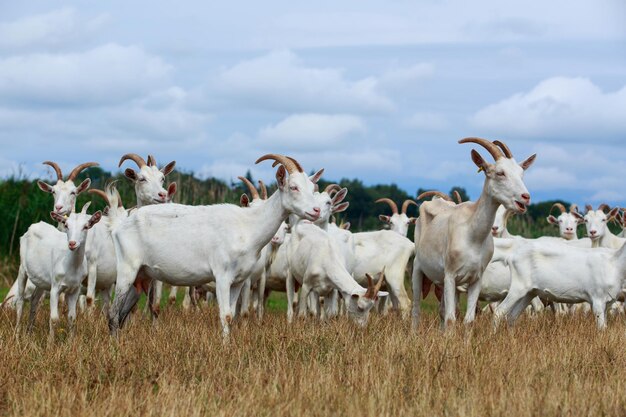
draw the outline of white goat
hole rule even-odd
[[[440,316],[444,328],[455,321],[455,310],[458,286],[468,284],[468,299],[465,323],[473,322],[481,285],[481,277],[493,254],[493,237],[491,232],[497,209],[499,204],[523,214],[530,203],[530,195],[523,181],[523,173],[534,162],[536,155],[531,156],[520,164],[516,162],[507,146],[499,141],[492,142],[478,138],[465,138],[458,143],[474,142],[482,146],[495,158],[495,164],[488,163],[473,149],[471,153],[474,162],[485,175],[484,187],[478,202],[470,202],[454,205],[438,200],[423,203],[420,207],[420,215],[415,234],[416,253],[412,278],[413,288],[413,327],[418,326],[422,281],[425,275],[435,284],[444,286],[444,296],[440,305]]]
[[[214,280],[224,340],[228,340],[233,311],[243,284],[254,268],[264,246],[268,244],[282,223],[290,213],[315,221],[321,212],[313,195],[314,185],[297,161],[281,155],[267,154],[258,159],[257,163],[270,159],[280,165],[276,174],[278,189],[265,203],[257,207],[243,208],[230,204],[207,206],[186,206],[177,204],[155,205],[141,208],[122,222],[113,233],[117,259],[117,274],[116,295],[110,311],[109,324],[111,332],[115,334],[139,298],[140,289],[147,289],[153,279],[164,281],[172,285],[197,286]]]
[[[110,299],[116,280],[116,261],[114,245],[111,232],[119,222],[129,215],[123,206],[121,198],[113,182],[112,183],[106,187],[106,191],[94,189],[88,191],[103,198],[107,204],[102,221],[98,223],[88,235],[86,245],[86,255],[88,266],[87,301],[88,306],[94,305],[96,289],[100,293],[103,303],[102,310],[107,312],[109,307]]]
[[[85,257],[85,249],[88,231],[95,224],[100,220],[102,214],[99,210],[91,216],[86,213],[89,203],[83,207],[81,214],[73,212],[67,218],[56,212],[51,212],[51,217],[65,226],[65,233],[46,223],[40,222],[30,226],[28,230],[20,239],[20,266],[18,276],[18,287],[16,304],[17,308],[17,326],[19,327],[23,306],[26,282],[29,278],[36,288],[32,296],[30,308],[29,329],[34,321],[38,304],[45,291],[50,291],[50,339],[54,338],[56,324],[59,320],[58,301],[60,293],[67,293],[68,313],[69,326],[72,330],[76,316],[76,306],[82,282],[87,276],[87,267]]]
[[[626,249],[623,247],[618,250],[599,248],[589,249],[576,247],[552,241],[539,240],[526,242],[518,247],[507,260],[511,270],[511,286],[505,299],[496,309],[494,316],[494,326],[506,315],[509,323],[513,323],[534,296],[539,296],[543,299],[561,303],[571,303],[590,302],[599,329],[605,328],[606,309],[621,295],[626,273]]]
[[[401,212],[398,212],[398,208],[395,202],[388,198],[381,198],[375,201],[378,203],[387,203],[390,207],[392,211],[392,216],[383,215],[379,215],[379,219],[383,222],[389,224],[389,229],[398,233],[402,236],[407,236],[409,225],[415,223],[417,219],[416,217],[408,217],[407,212],[408,206],[411,204],[418,206],[413,200],[408,199],[403,202]]]
[[[379,273],[377,284],[373,285],[371,277],[368,273],[368,289],[363,288],[359,285],[345,268],[345,262],[335,241],[323,230],[315,225],[305,221],[300,221],[292,227],[292,235],[289,245],[289,265],[290,275],[287,281],[288,307],[293,305],[293,279],[301,284],[298,307],[300,316],[306,315],[307,298],[311,292],[318,296],[330,296],[334,290],[338,290],[344,298],[349,317],[361,326],[366,326],[369,313],[379,296],[387,296],[386,292],[378,292],[384,278],[384,273]],[[292,321],[292,317],[288,314],[288,320]]]
[[[547,218],[547,221],[552,224],[559,226],[559,233],[562,238],[568,240],[578,240],[577,229],[578,225],[583,223],[584,220],[582,215],[578,213],[577,206],[578,205],[572,204],[568,213],[565,207],[560,203],[554,203],[550,211],[555,207],[559,209],[561,213],[557,218],[550,214]]]
[[[130,168],[125,169],[124,174],[134,185],[137,201],[137,208],[149,205],[167,203],[172,200],[170,196],[174,190],[164,189],[165,177],[175,169],[176,161],[172,161],[159,170],[156,159],[153,155],[149,155],[147,163],[140,155],[134,153],[130,153],[122,156],[117,167],[121,167],[124,161],[130,160],[136,163],[139,168],[138,172]],[[160,310],[160,301],[162,297],[162,281],[156,281],[153,285],[152,291],[150,295],[151,302],[146,303],[146,308],[151,307],[153,314],[158,314]],[[175,287],[172,291],[176,292]]]
[[[619,214],[619,207],[611,208],[607,214],[603,211],[610,208],[605,204],[601,204],[596,211],[589,205],[586,206],[587,212],[584,217],[584,222],[586,226],[587,233],[592,242],[592,247],[596,248],[600,247],[607,248],[618,249],[622,247],[626,241],[626,239],[618,237],[611,232],[608,226],[608,223]]]
[[[55,185],[50,185],[40,180],[36,182],[42,191],[52,194],[54,198],[53,211],[58,214],[66,216],[75,211],[75,205],[78,195],[88,189],[91,183],[90,178],[84,179],[77,187],[74,183],[75,179],[83,170],[100,164],[94,162],[89,162],[80,164],[73,169],[68,176],[67,180],[63,180],[63,176],[61,168],[54,162],[50,161],[46,161],[42,164],[48,165],[54,169],[57,177],[57,181]],[[2,305],[12,308],[14,307],[17,294],[17,279],[8,292]],[[24,298],[30,299],[35,287],[29,280],[27,283]]]

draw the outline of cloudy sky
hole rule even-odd
[[[96,160],[107,170],[115,170],[123,152],[154,153],[161,164],[176,159],[179,167],[202,177],[215,176],[229,180],[251,169],[255,177],[272,178],[270,165],[254,166],[254,159],[266,152],[286,153],[299,159],[307,170],[325,166],[328,179],[359,177],[369,184],[394,182],[413,194],[418,187],[448,190],[453,185],[465,186],[475,199],[483,182],[469,158],[470,146],[455,143],[465,135],[505,140],[519,161],[536,152],[539,158],[526,177],[534,202],[557,197],[579,202],[626,203],[626,4],[621,0],[576,1],[555,0],[501,1],[392,0],[220,2],[192,1],[162,2],[145,1],[65,2],[35,0],[0,4],[0,177],[22,171],[30,175],[51,175],[40,163],[51,158],[67,169],[81,161]]]

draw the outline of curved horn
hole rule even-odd
[[[333,190],[335,191],[339,191],[341,188],[341,186],[337,184],[330,184],[323,190],[328,194],[330,194]]]
[[[263,200],[267,200],[268,196],[267,188],[262,180],[258,180],[259,187],[261,191],[261,197]]]
[[[578,212],[578,205],[576,204],[572,204],[569,209],[570,214],[571,213],[576,212]]]
[[[593,211],[593,208],[591,204],[586,204],[585,207],[587,211],[588,212]]]
[[[293,162],[296,166],[300,172],[304,172],[303,168],[302,167],[298,161],[295,158],[287,156],[287,158]]]
[[[498,140],[496,140],[492,142],[499,147],[501,149],[505,156],[506,157],[510,159],[513,158],[512,154],[510,150],[506,144]]]
[[[380,289],[385,278],[385,266],[379,274],[380,277],[376,283],[377,284],[373,284],[373,280],[370,274],[366,274],[368,281],[368,287],[364,297],[371,299],[375,299]]]
[[[84,169],[95,166],[99,166],[99,164],[95,162],[88,162],[79,165],[72,170],[68,177],[68,181],[73,181]]]
[[[261,199],[260,198],[258,191],[254,186],[247,178],[241,176],[237,177],[247,186],[249,190],[253,200]]]
[[[63,178],[62,172],[59,166],[55,162],[49,161],[44,161],[43,164],[48,165],[52,167],[56,173],[57,177],[58,180],[62,182]]]
[[[441,198],[445,200],[446,201],[453,202],[451,198],[446,194],[439,191],[426,191],[418,196],[417,199],[418,201],[427,197],[431,197],[436,196]]]
[[[503,157],[504,155],[500,148],[493,143],[485,139],[473,137],[470,137],[462,139],[457,142],[461,144],[466,143],[475,143],[480,145],[484,147],[492,156],[496,161]]]
[[[88,202],[83,206],[81,210],[81,214],[86,214],[89,207],[90,207],[91,203],[91,201]]]
[[[606,205],[608,204],[603,203],[598,206],[598,210],[600,210],[604,212],[605,210],[609,210],[610,212],[610,206]]]
[[[395,202],[392,200],[388,198],[381,198],[377,200],[376,199],[375,203],[379,203],[383,202],[388,204],[389,205],[391,209],[393,214],[398,214],[398,208]]]
[[[148,156],[147,165],[150,166],[157,166],[156,158],[152,155],[149,154]]]
[[[400,211],[404,214],[406,214],[408,207],[408,206],[412,204],[416,206],[417,208],[418,204],[416,202],[410,199],[408,199],[404,201],[402,205],[402,211]]]
[[[134,153],[129,153],[131,154],[126,154],[122,156],[118,165],[118,167],[121,167],[122,163],[126,160],[131,160],[135,162],[138,166],[140,168],[141,168],[147,165],[146,161],[140,156],[139,155]]]
[[[104,191],[97,189],[91,189],[87,192],[91,194],[97,195],[104,199],[109,207],[111,206],[110,200],[109,199],[107,195]]]
[[[558,203],[554,203],[550,210],[550,212],[552,211],[554,207],[556,207],[560,210],[561,214],[566,213],[567,211],[563,204],[556,202]]]
[[[461,204],[463,202],[462,198],[460,194],[457,190],[453,190],[453,194],[455,199],[456,199],[457,204]]]
[[[255,163],[256,164],[266,160],[272,160],[276,161],[272,165],[273,167],[278,164],[282,164],[285,168],[289,174],[293,174],[297,172],[303,172],[302,167],[298,168],[299,164],[297,165],[295,164],[293,159],[290,159],[285,156],[277,154],[266,154],[257,159]]]

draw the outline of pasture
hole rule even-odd
[[[328,415],[388,416],[405,415],[455,415],[478,416],[503,415],[618,415],[626,413],[626,368],[624,318],[610,317],[608,331],[598,332],[592,317],[579,314],[557,318],[548,311],[536,318],[522,317],[511,329],[504,326],[493,334],[490,315],[481,315],[469,329],[458,323],[450,333],[441,333],[432,298],[425,300],[423,318],[417,334],[410,331],[410,322],[392,313],[383,317],[372,313],[367,329],[356,328],[345,316],[322,325],[311,318],[287,325],[282,297],[275,297],[262,323],[253,318],[236,321],[229,346],[222,346],[217,306],[186,312],[178,307],[166,309],[154,327],[144,314],[137,314],[117,339],[109,337],[105,319],[99,315],[79,315],[75,338],[64,335],[64,325],[55,344],[47,345],[47,307],[40,308],[34,333],[13,339],[14,317],[10,311],[2,311],[0,325],[3,365],[0,371],[0,415],[117,416],[211,415],[216,416],[266,415],[305,416]]]

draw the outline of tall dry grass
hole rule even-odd
[[[166,311],[155,327],[146,318],[136,317],[117,340],[108,336],[104,318],[79,316],[77,335],[70,339],[61,332],[55,344],[47,345],[47,309],[40,311],[35,332],[14,339],[12,313],[1,312],[0,339],[2,346],[2,366],[0,370],[0,415],[110,416],[219,415],[227,416],[268,415],[276,416],[319,415],[389,416],[406,415],[583,415],[626,415],[626,367],[624,319],[612,318],[607,332],[597,332],[591,316],[555,317],[550,312],[537,318],[523,318],[512,328],[503,328],[493,334],[489,316],[482,316],[468,330],[461,325],[450,335],[440,333],[435,315],[426,313],[418,333],[411,333],[409,323],[394,315],[373,315],[367,329],[357,329],[343,318],[322,324],[309,319],[288,326],[283,313],[269,313],[261,325],[253,319],[239,321],[233,331],[231,344],[225,348],[221,342],[216,308],[186,313],[174,308]]]

